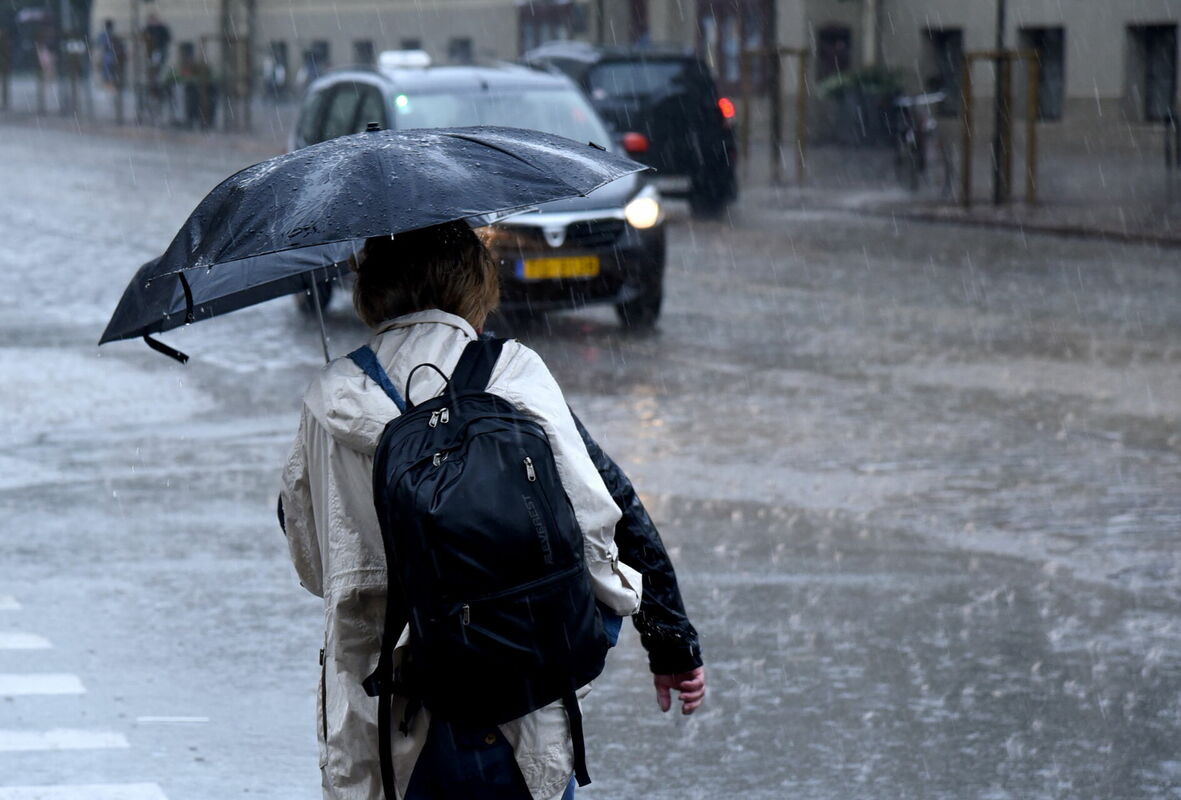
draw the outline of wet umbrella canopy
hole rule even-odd
[[[539,132],[508,128],[478,127],[473,128],[372,131],[334,139],[250,166],[222,182],[198,205],[162,256],[140,267],[121,299],[99,343],[143,336],[153,347],[183,360],[184,356],[149,338],[153,334],[308,288],[343,271],[349,258],[366,237],[397,233],[462,219],[479,226],[511,211],[583,194],[645,167],[598,147]]]

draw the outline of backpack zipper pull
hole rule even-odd
[[[536,482],[536,473],[531,458],[527,456],[524,460],[524,464],[526,471],[527,479],[531,482]]]
[[[444,453],[438,452],[433,455],[432,461],[432,465],[435,467],[440,467],[443,462],[446,461],[447,457]]]
[[[449,409],[445,407],[439,412],[439,422],[446,425],[449,421]]]
[[[462,624],[466,626],[470,624],[470,606],[467,604],[463,604],[461,610],[461,618]]]
[[[428,423],[429,427],[434,428],[438,425],[440,416],[440,412],[437,410],[432,412]]]

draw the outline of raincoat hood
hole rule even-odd
[[[337,442],[363,455],[372,456],[387,423],[399,414],[398,409],[380,386],[370,379],[347,356],[335,359],[323,368],[319,379],[310,386],[304,400],[309,412]],[[477,333],[467,321],[460,317],[440,310],[427,310],[398,317],[383,323],[369,343],[383,363],[395,363],[390,375],[407,374],[416,364],[400,363],[408,350],[419,352],[418,363],[433,363],[446,371],[449,363],[444,362],[445,352],[432,353],[430,349],[401,347],[409,339],[415,337],[414,326],[424,323],[441,323],[460,330],[469,341],[477,338]],[[425,400],[442,389],[442,379],[431,370],[419,370],[411,389],[417,401]],[[397,385],[398,392],[405,396],[405,386]]]

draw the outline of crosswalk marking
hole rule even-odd
[[[0,595],[0,611],[6,611],[21,610],[21,605],[12,595]]]
[[[128,740],[121,734],[109,731],[98,731],[74,729],[53,729],[42,731],[0,730],[0,752],[16,752],[60,750],[129,748]]]
[[[65,695],[84,694],[86,690],[76,675],[60,673],[31,673],[29,674],[0,674],[0,697],[30,695]]]
[[[34,634],[19,632],[0,632],[0,650],[25,650],[48,649],[52,646],[48,639]]]
[[[60,785],[56,786],[22,786],[0,787],[0,800],[168,800],[158,784],[150,783],[132,783],[128,784]]]

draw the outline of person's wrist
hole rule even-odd
[[[686,644],[678,647],[663,647],[649,651],[649,663],[650,671],[656,675],[672,675],[689,672],[703,665],[700,648],[695,645]]]

